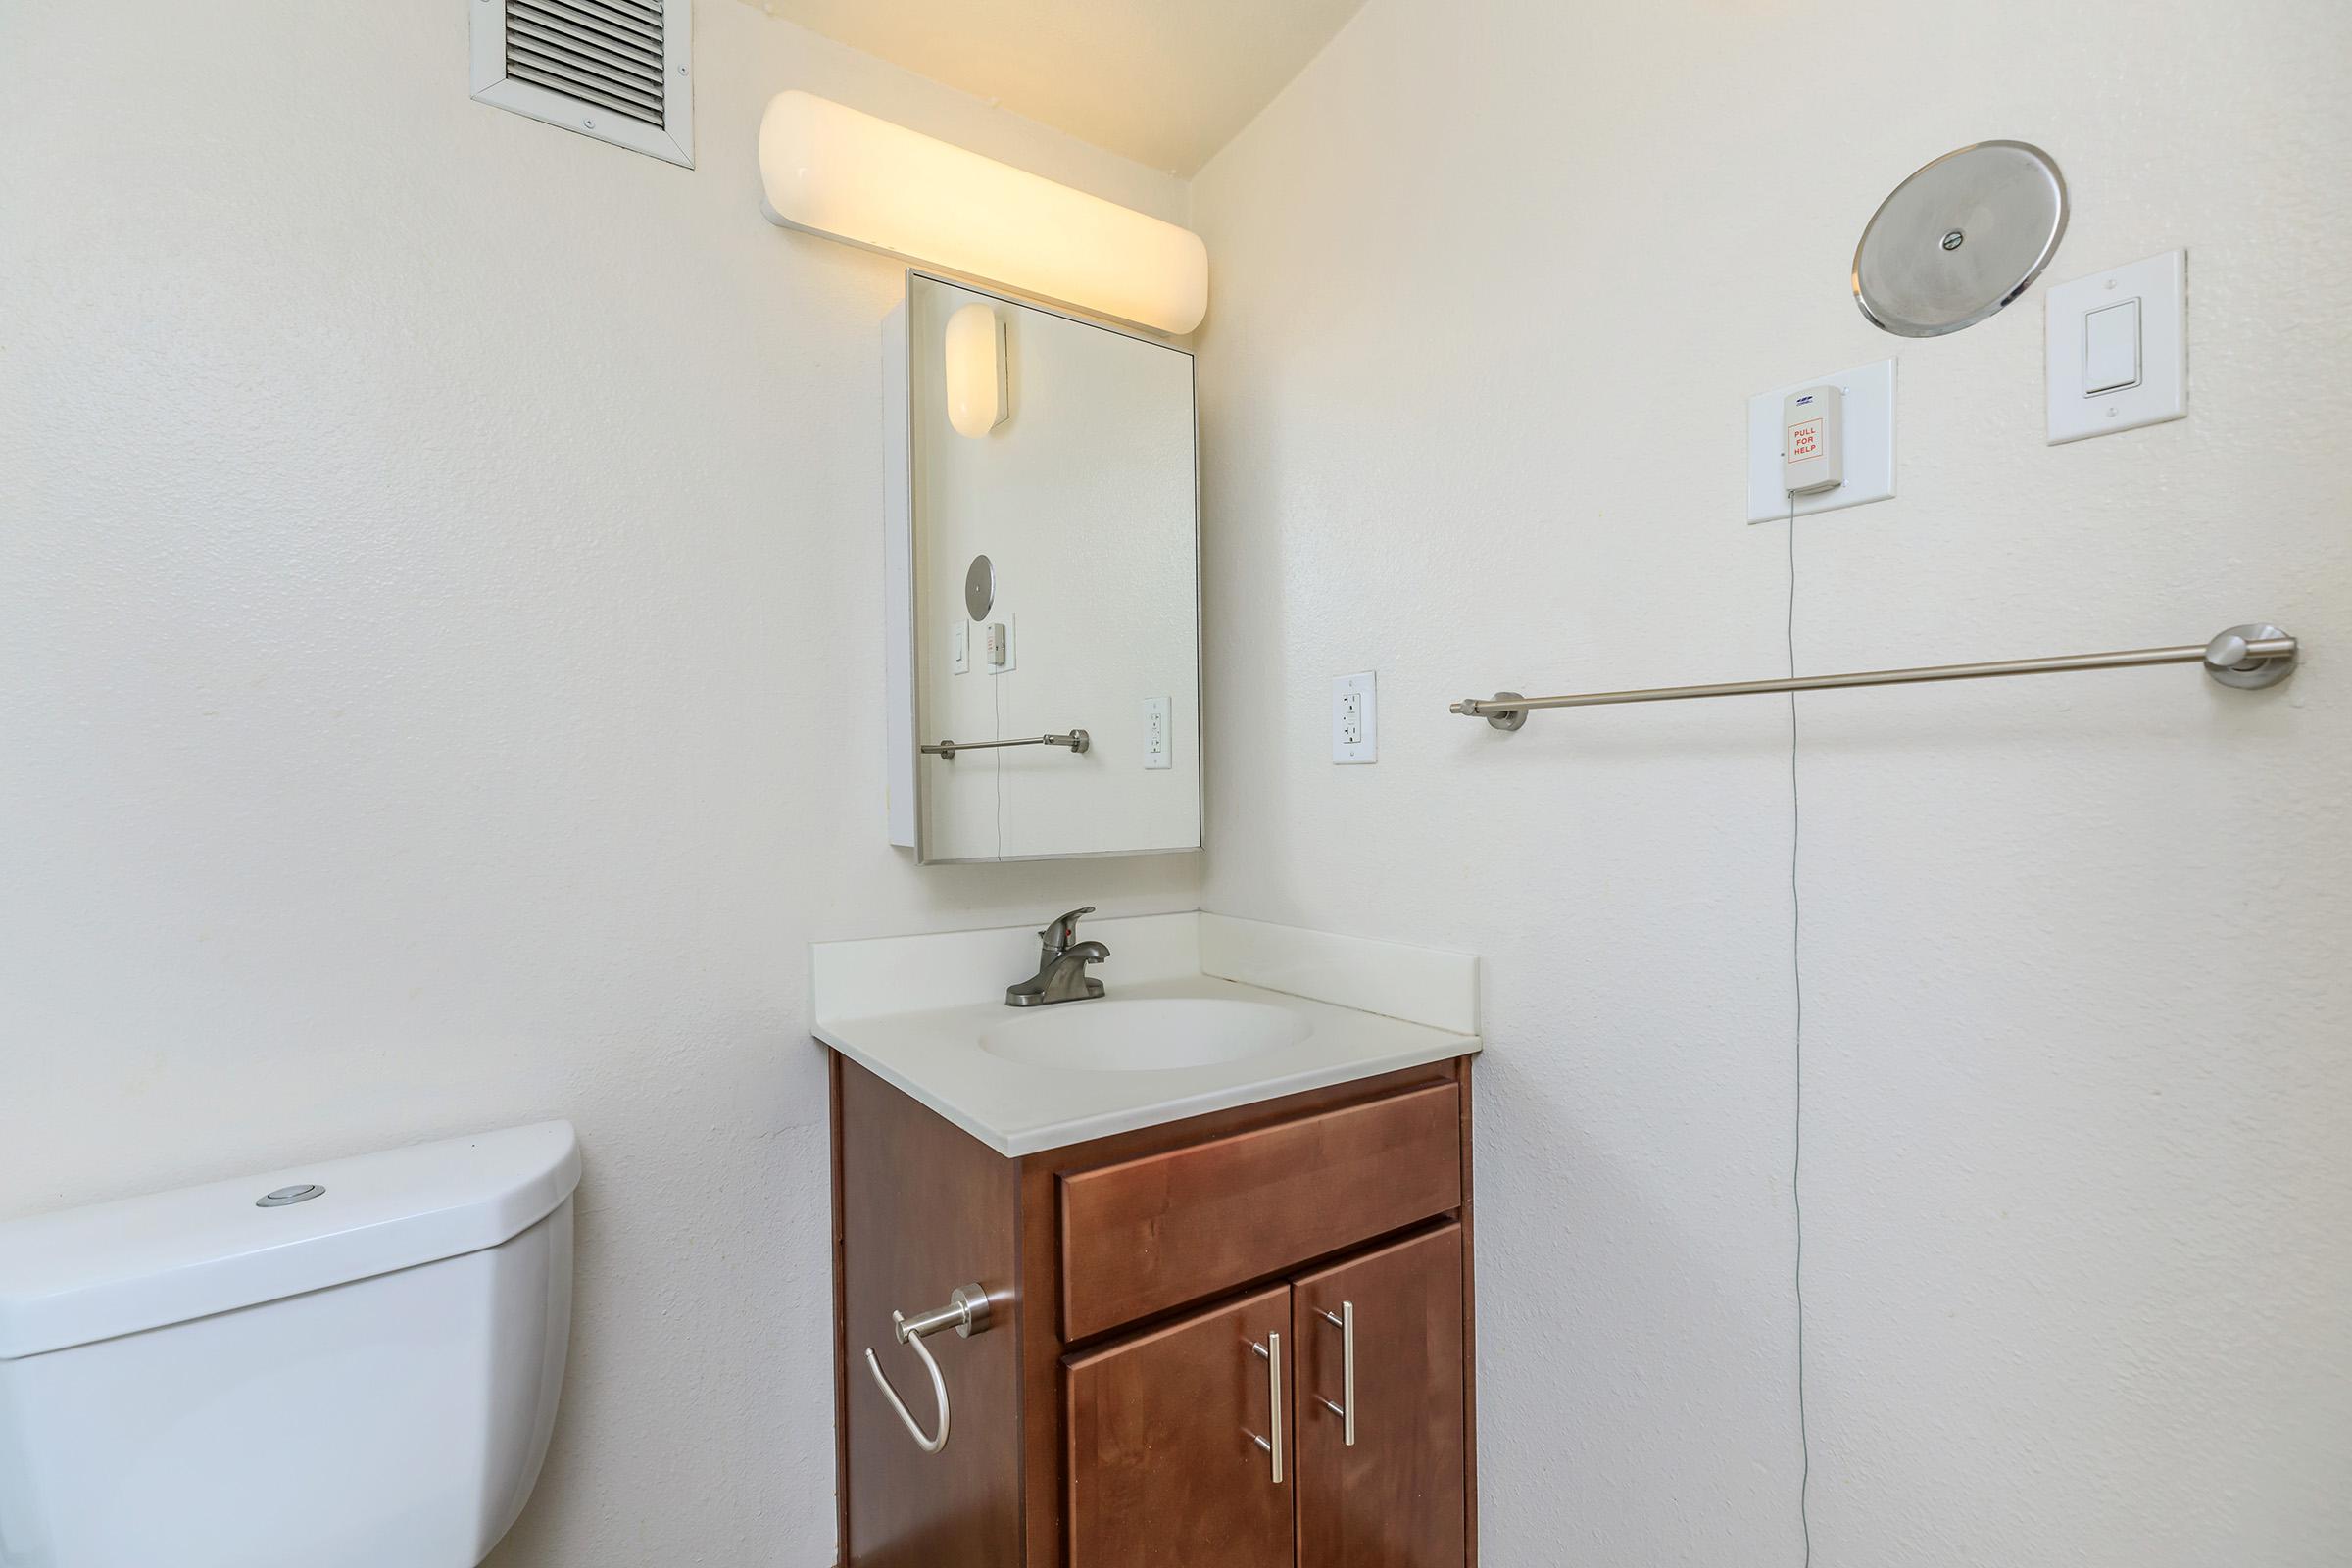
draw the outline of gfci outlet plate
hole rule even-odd
[[[1366,672],[1334,678],[1332,690],[1332,760],[1334,763],[1371,763],[1377,761],[1377,717],[1375,673]]]
[[[1796,497],[1795,514],[1800,516],[1891,499],[1895,494],[1894,416],[1897,361],[1888,359],[1827,375],[1816,375],[1751,396],[1747,408],[1748,457],[1746,520],[1751,524],[1787,519],[1790,514],[1790,498],[1782,485],[1782,441],[1784,401],[1789,394],[1823,384],[1838,386],[1843,394],[1844,482],[1832,490]]]

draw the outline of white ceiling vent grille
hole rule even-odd
[[[693,166],[692,101],[690,76],[691,0],[471,0],[473,98],[689,168]]]

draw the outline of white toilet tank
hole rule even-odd
[[[572,1286],[572,1200],[580,1166],[572,1127],[553,1122],[320,1164],[0,1225],[0,1563],[10,1568],[476,1568],[517,1517],[538,1475],[553,1425],[567,1347]]]

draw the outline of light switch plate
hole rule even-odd
[[[1746,519],[1750,524],[1788,519],[1791,500],[1783,485],[1783,405],[1788,396],[1825,384],[1838,387],[1842,395],[1844,479],[1838,487],[1795,498],[1795,514],[1800,516],[1890,499],[1895,495],[1894,416],[1897,361],[1889,359],[1825,376],[1808,377],[1750,397],[1747,407],[1747,479]]]
[[[2052,287],[2045,301],[2047,441],[2057,445],[2186,416],[2186,252],[2176,250]],[[2123,372],[2103,368],[2130,362],[2105,330],[2093,341],[2091,317],[2110,331],[2129,317],[2114,309],[2138,302],[2137,382],[2100,392],[2088,392],[2093,362],[2101,366],[2100,379],[2111,379]]]
[[[1167,696],[1145,699],[1143,705],[1144,750],[1143,767],[1152,770],[1172,768],[1171,701]]]
[[[968,672],[971,666],[970,654],[970,638],[971,622],[959,617],[954,624],[951,637],[951,672],[956,674]]]
[[[1371,671],[1334,678],[1332,692],[1332,759],[1335,763],[1371,763],[1377,761],[1376,675]]]

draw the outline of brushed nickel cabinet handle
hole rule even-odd
[[[1269,1332],[1264,1343],[1250,1342],[1251,1352],[1268,1362],[1271,1439],[1249,1433],[1253,1443],[1270,1456],[1271,1483],[1280,1486],[1284,1481],[1283,1409],[1282,1335]]]
[[[870,1347],[864,1352],[869,1372],[888,1403],[924,1454],[936,1454],[946,1446],[951,1433],[952,1411],[950,1396],[942,1371],[923,1341],[928,1336],[953,1327],[961,1338],[986,1331],[992,1310],[986,1292],[977,1283],[956,1289],[949,1303],[909,1320],[897,1310],[892,1313],[895,1339],[912,1348],[927,1372],[939,1413],[937,1434],[927,1434],[893,1387]]]
[[[1318,1309],[1319,1316],[1342,1331],[1343,1339],[1343,1403],[1336,1403],[1318,1395],[1318,1402],[1344,1421],[1344,1446],[1354,1446],[1357,1441],[1356,1395],[1355,1315],[1352,1301],[1344,1301],[1341,1313],[1336,1315],[1325,1309]]]

